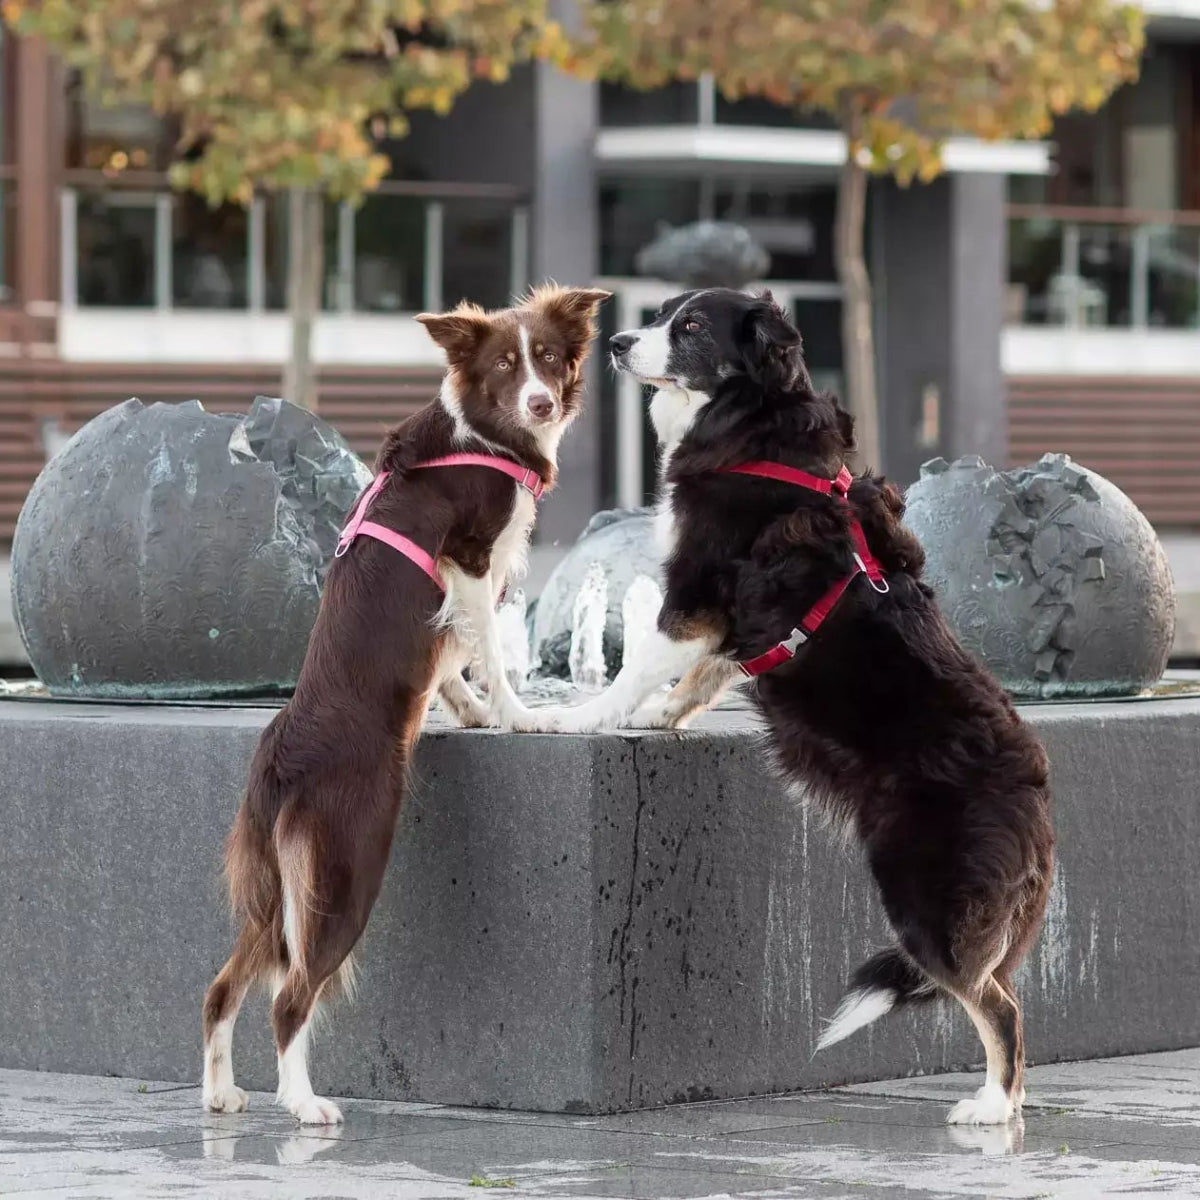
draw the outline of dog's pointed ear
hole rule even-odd
[[[855,419],[850,413],[835,402],[836,408],[836,416],[839,434],[843,442],[845,454],[851,454],[856,448],[855,425]]]
[[[596,331],[594,322],[599,305],[611,297],[612,293],[602,289],[590,288],[564,288],[550,283],[534,289],[529,296],[528,305],[561,330],[568,343],[566,358],[577,379]]]
[[[804,371],[801,350],[801,335],[769,293],[765,292],[756,298],[748,314],[750,345],[747,356],[751,377],[763,386],[777,388],[789,388]]]
[[[586,288],[565,288],[551,284],[535,288],[529,296],[528,304],[548,319],[561,325],[573,332],[584,331],[584,336],[591,337],[592,323],[600,304],[611,297],[612,293],[602,289]]]
[[[441,314],[421,313],[415,319],[424,326],[434,342],[444,350],[450,363],[460,362],[469,357],[492,328],[492,322],[484,310],[475,305],[461,304],[454,310]]]

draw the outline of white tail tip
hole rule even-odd
[[[816,1049],[820,1051],[842,1040],[859,1029],[885,1015],[894,1007],[896,996],[892,989],[854,990],[845,996],[820,1037]]]

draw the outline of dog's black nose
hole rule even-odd
[[[623,332],[612,336],[610,340],[610,347],[613,354],[619,357],[625,355],[633,346],[637,340],[637,335],[633,333]]]

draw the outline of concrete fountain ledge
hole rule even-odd
[[[849,968],[885,935],[863,871],[765,773],[752,725],[743,713],[715,713],[690,735],[517,736],[433,728],[420,745],[414,793],[403,818],[388,879],[366,939],[361,994],[317,1044],[313,1078],[333,1094],[577,1112],[620,1110],[687,1098],[728,1097],[963,1067],[978,1057],[975,1036],[950,1008],[897,1018],[811,1059],[820,1019],[833,1010]],[[129,707],[0,701],[0,1066],[195,1082],[199,1078],[199,998],[230,944],[219,876],[220,849],[267,709]],[[1032,1061],[1169,1049],[1200,1043],[1200,803],[1200,699],[1026,708],[1053,760],[1061,867],[1045,935],[1023,981]],[[236,1043],[241,1084],[274,1087],[262,1002],[250,1001]]]

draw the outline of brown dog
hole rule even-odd
[[[514,308],[491,313],[466,304],[447,314],[418,317],[447,356],[448,368],[438,399],[388,434],[375,468],[386,477],[366,512],[376,529],[412,548],[401,552],[364,528],[332,566],[295,694],[263,732],[227,846],[226,864],[232,905],[241,925],[232,954],[210,987],[204,1001],[204,1106],[212,1111],[241,1112],[247,1097],[234,1083],[230,1049],[235,1018],[250,984],[265,979],[273,989],[271,1016],[279,1063],[278,1101],[304,1123],[340,1122],[337,1106],[313,1094],[305,1056],[315,1008],[352,973],[350,956],[366,925],[386,867],[412,751],[429,703],[437,693],[463,724],[523,724],[526,714],[506,680],[492,613],[506,581],[522,572],[537,492],[555,482],[557,443],[581,404],[581,369],[592,339],[594,313],[608,292],[545,287]],[[503,459],[510,473],[476,464],[421,468],[422,463],[464,453]],[[487,706],[468,687],[461,672],[474,661],[489,689]]]

